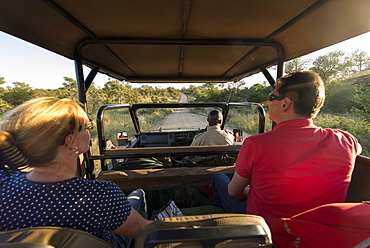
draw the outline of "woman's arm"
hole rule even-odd
[[[141,216],[142,215],[135,210],[136,209],[131,209],[131,212],[129,216],[123,224],[118,228],[112,231],[113,233],[133,238],[135,238],[141,229],[145,226],[149,224],[154,221],[147,220]]]

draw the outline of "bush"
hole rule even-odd
[[[340,116],[333,114],[320,114],[315,120],[315,125],[325,128],[329,128],[338,129],[349,132],[356,137],[362,146],[363,150],[361,155],[365,156],[370,157],[370,135],[368,135],[370,132],[370,127],[369,123],[364,119],[346,116]]]
[[[355,91],[355,86],[351,84],[343,82],[338,82],[334,83],[333,81],[328,87],[326,92],[327,96],[325,102],[325,103],[322,109],[322,112],[333,113],[348,113],[355,105],[353,101],[353,98],[356,92]]]

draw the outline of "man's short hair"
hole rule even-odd
[[[223,117],[222,113],[218,110],[213,110],[209,112],[207,120],[210,126],[216,125],[218,124],[222,124],[223,118]]]
[[[321,77],[316,72],[310,71],[299,71],[297,72],[293,72],[285,76],[278,79],[275,86],[279,95],[285,96],[291,99],[294,103],[294,109],[295,113],[301,116],[312,118],[316,117],[324,103],[325,99],[325,90],[323,81]]]

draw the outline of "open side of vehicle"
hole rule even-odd
[[[190,0],[174,1],[162,0],[141,2],[128,0],[110,1],[37,0],[33,1],[2,0],[0,10],[0,30],[25,40],[75,61],[79,99],[88,112],[86,93],[98,72],[103,73],[120,80],[145,83],[219,83],[234,82],[262,71],[270,85],[274,85],[275,80],[267,68],[277,64],[276,79],[282,75],[284,62],[369,31],[369,0],[342,0],[274,1],[220,1],[210,0],[198,1]],[[140,119],[140,111],[155,107],[169,114],[178,109],[204,107],[221,109],[227,120],[231,107],[243,109],[255,108],[259,121],[257,133],[264,131],[263,107],[254,103],[215,103],[193,104],[162,104],[102,105],[97,114],[99,145],[99,154],[86,153],[81,159],[81,175],[91,179],[115,181],[124,191],[140,187],[145,189],[153,210],[171,198],[180,206],[185,207],[209,204],[206,186],[214,172],[222,171],[230,175],[234,172],[233,165],[188,167],[175,167],[171,160],[171,168],[118,169],[119,160],[147,158],[175,158],[197,155],[237,155],[241,145],[193,147],[188,145],[200,127],[184,130],[167,130],[163,128],[145,129],[145,120]],[[370,200],[370,159],[359,155],[348,193],[347,201]],[[131,131],[125,126],[109,135],[104,118],[108,111],[127,111],[133,126]],[[191,237],[194,230],[180,230],[170,227],[151,236],[144,247],[153,247],[156,243],[151,241],[160,240],[169,234],[178,237],[185,232]],[[248,232],[258,240],[264,225],[259,225]],[[196,241],[202,240],[207,230],[198,229]],[[82,66],[90,67],[90,72],[85,78]],[[229,227],[215,227],[216,233],[221,233]],[[108,148],[107,139],[116,145],[117,149]],[[96,170],[94,161],[100,161],[101,172]],[[231,126],[232,129],[245,131],[243,127]],[[266,230],[262,240],[270,237]],[[113,161],[110,169],[106,160]],[[211,247],[213,243],[206,243],[205,247]],[[245,227],[245,222],[236,224]],[[230,128],[226,122],[224,129]]]

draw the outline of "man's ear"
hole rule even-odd
[[[289,98],[287,97],[282,100],[282,105],[281,105],[283,109],[283,111],[285,111],[290,107],[293,105],[293,101]]]

